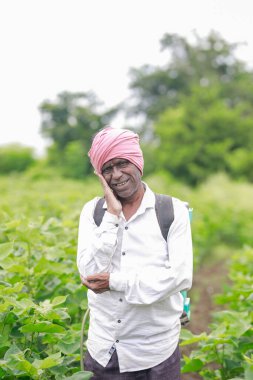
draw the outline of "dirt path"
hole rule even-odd
[[[227,281],[227,265],[226,261],[219,261],[210,265],[203,265],[194,276],[193,286],[190,293],[191,301],[191,321],[187,328],[194,334],[199,334],[204,331],[208,331],[208,326],[211,321],[211,315],[213,311],[219,310],[218,306],[213,303],[213,296],[222,292],[222,287]],[[202,379],[198,374],[182,374],[182,380],[197,380]],[[182,354],[190,355],[191,350],[191,346],[187,346],[181,349]]]

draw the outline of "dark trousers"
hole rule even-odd
[[[138,371],[119,373],[119,367],[118,358],[116,350],[114,352],[111,358],[106,367],[101,366],[97,361],[92,358],[88,351],[87,352],[84,360],[85,370],[90,371],[94,373],[94,376],[90,379],[95,380],[180,380],[180,354],[179,347],[177,347],[173,354],[167,359],[153,368]]]

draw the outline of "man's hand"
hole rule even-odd
[[[99,178],[101,184],[103,188],[105,198],[107,205],[107,211],[112,214],[119,216],[122,210],[122,206],[120,202],[115,196],[112,190],[107,183],[105,179],[102,175],[95,172],[95,173]]]
[[[110,273],[104,273],[99,273],[92,275],[88,276],[86,279],[81,276],[81,280],[83,285],[97,294],[103,293],[104,292],[110,290],[109,285],[109,281]]]

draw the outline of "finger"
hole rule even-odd
[[[99,276],[95,274],[96,275],[91,275],[86,278],[87,281],[89,282],[93,282],[99,280]]]
[[[103,187],[105,191],[110,191],[111,194],[112,191],[105,179],[102,174],[97,173],[97,177],[98,176],[102,186]]]
[[[84,280],[85,282],[85,279],[81,274],[80,277],[82,284]]]
[[[95,273],[95,274],[87,276],[86,280],[90,282],[90,281],[94,282],[96,281],[100,281],[104,279],[105,273]]]
[[[84,285],[88,288],[92,290],[99,290],[104,288],[105,287],[104,284],[99,281],[93,281],[95,280],[88,281],[88,279],[87,279],[83,282],[83,286]]]
[[[105,192],[106,191],[110,191],[111,193],[111,189],[108,184],[104,178],[101,174],[98,174],[99,179],[102,186]]]
[[[83,278],[82,284],[88,288],[90,288],[90,285],[88,281],[84,279]]]
[[[100,294],[105,292],[109,290],[110,289],[100,289],[98,290],[93,290],[96,294]]]
[[[98,176],[98,177],[102,182],[106,182],[104,178],[101,173],[99,173],[95,172],[96,176]]]

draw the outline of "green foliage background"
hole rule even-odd
[[[102,193],[97,179],[93,178],[81,182],[64,179],[56,176],[49,179],[35,178],[29,172],[25,175],[19,176],[2,177],[0,183],[1,196],[0,205],[0,316],[0,365],[0,378],[41,379],[70,379],[89,378],[90,374],[85,374],[80,371],[80,334],[82,317],[87,307],[86,293],[80,282],[76,265],[77,232],[80,211],[85,202],[95,196]],[[247,199],[253,191],[253,186],[246,183],[234,183],[224,175],[216,175],[195,189],[174,181],[164,172],[144,178],[155,191],[169,193],[189,202],[194,209],[193,230],[195,266],[195,272],[202,263],[212,256],[234,252],[246,243],[253,245],[252,231],[253,225],[253,208]],[[197,359],[193,357],[187,361]]]
[[[127,116],[126,127],[134,129],[140,134],[142,147],[145,155],[145,174],[151,174],[159,170],[166,170],[173,176],[183,182],[195,186],[206,180],[208,176],[217,172],[225,172],[232,178],[253,182],[253,154],[251,149],[253,142],[253,70],[235,56],[238,45],[229,43],[216,32],[211,32],[207,37],[201,38],[195,33],[193,42],[189,43],[186,39],[175,34],[165,34],[161,40],[161,47],[168,55],[168,62],[160,67],[147,64],[139,68],[132,68],[130,72],[130,99],[107,110],[94,93],[71,93],[67,91],[59,93],[55,100],[44,100],[39,107],[42,119],[41,134],[52,142],[47,152],[47,162],[49,167],[55,167],[64,177],[83,178],[93,172],[88,157],[88,153],[94,134],[107,124],[120,112]],[[0,170],[4,173],[13,171],[13,153],[6,151],[4,157],[0,150],[1,165]],[[29,163],[26,151],[26,163],[21,165],[21,159],[16,161],[16,170],[25,170]],[[136,122],[131,125],[133,118]]]
[[[154,191],[169,194],[189,202],[194,211],[193,231],[195,270],[212,258],[233,257],[230,274],[233,284],[228,293],[218,299],[228,310],[216,316],[209,335],[193,336],[189,331],[182,334],[183,345],[199,342],[199,347],[183,360],[183,372],[201,373],[204,379],[251,379],[253,369],[251,340],[252,336],[252,249],[244,247],[253,245],[253,207],[252,203],[253,179],[253,71],[234,55],[238,44],[229,44],[218,33],[212,32],[207,38],[201,38],[195,34],[195,41],[191,43],[176,34],[165,34],[161,40],[161,46],[168,54],[168,62],[162,67],[148,65],[130,70],[131,99],[106,111],[94,93],[80,93],[60,92],[56,100],[43,100],[39,107],[42,119],[41,134],[52,141],[44,158],[35,159],[31,149],[19,146],[0,147],[0,379],[39,379],[74,380],[90,378],[90,374],[80,371],[80,340],[81,320],[87,305],[85,290],[81,285],[76,266],[76,254],[78,219],[83,204],[89,199],[102,193],[87,156],[94,133],[112,121],[119,111],[130,117],[125,126],[139,132],[145,160],[145,179]],[[142,121],[131,126],[132,118]]]

